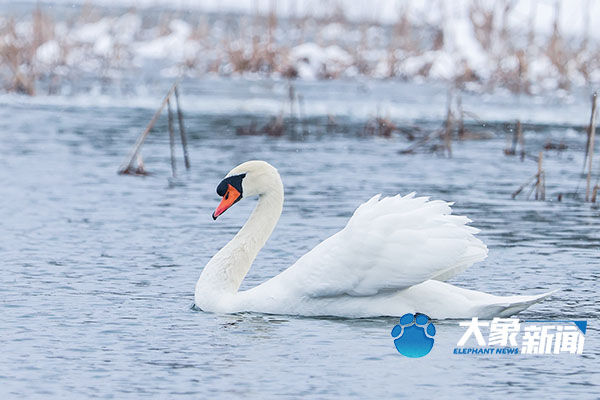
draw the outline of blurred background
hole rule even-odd
[[[553,0],[455,1],[339,1],[257,0],[235,1],[176,1],[146,0],[78,2],[79,1],[16,1],[3,4],[0,28],[2,62],[0,71],[5,90],[29,94],[63,94],[81,90],[75,82],[89,79],[102,90],[106,86],[116,85],[127,94],[128,88],[121,80],[134,77],[140,82],[166,77],[231,77],[322,80],[331,79],[389,79],[414,82],[439,81],[459,85],[469,90],[485,92],[501,88],[514,93],[536,94],[550,90],[567,91],[600,82],[598,32],[592,25],[600,16],[600,4],[591,0],[557,1]]]

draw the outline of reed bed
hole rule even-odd
[[[72,82],[86,74],[108,82],[122,74],[136,73],[141,65],[153,61],[159,71],[172,76],[174,72],[196,77],[211,74],[223,76],[242,75],[284,78],[328,79],[364,77],[380,79],[423,80],[444,81],[473,90],[489,90],[505,88],[516,93],[536,93],[544,90],[565,89],[600,81],[600,47],[586,35],[577,38],[565,37],[557,24],[562,10],[557,9],[552,33],[546,37],[528,28],[516,29],[507,24],[514,12],[513,2],[502,0],[493,4],[476,1],[470,3],[467,21],[486,68],[477,65],[453,49],[459,38],[449,36],[444,27],[453,23],[449,20],[426,22],[409,18],[410,4],[402,1],[398,21],[387,25],[374,21],[349,21],[339,4],[326,13],[279,18],[276,12],[276,1],[267,15],[204,14],[198,11],[181,12],[165,9],[158,18],[143,11],[132,10],[117,15],[108,10],[87,5],[79,9],[79,14],[64,17],[39,6],[28,15],[17,20],[11,16],[0,17],[0,80],[5,90],[28,94],[60,92],[62,84]]]
[[[497,125],[482,120],[475,114],[463,108],[461,92],[455,88],[448,89],[446,117],[438,127],[408,126],[381,115],[378,110],[375,116],[367,120],[362,127],[352,132],[339,127],[334,116],[329,116],[313,133],[304,128],[307,124],[302,114],[297,112],[301,107],[300,96],[290,80],[289,96],[281,106],[281,110],[290,110],[274,116],[262,127],[255,121],[251,121],[247,126],[239,126],[235,132],[239,135],[263,135],[273,137],[286,137],[290,139],[304,139],[310,134],[320,135],[327,134],[348,134],[360,137],[378,137],[394,141],[405,148],[397,151],[401,156],[418,153],[431,153],[450,158],[452,157],[453,143],[471,140],[484,140],[492,138],[499,129]],[[575,200],[596,203],[600,189],[600,167],[594,176],[593,161],[597,93],[592,96],[592,109],[589,125],[585,128],[581,126],[573,128],[587,133],[588,140],[586,145],[583,174],[586,184],[585,197],[578,194],[579,186],[574,192],[564,191],[553,194],[547,194],[546,173],[544,166],[544,153],[552,151],[559,153],[569,148],[566,143],[549,140],[537,150],[530,148],[527,152],[524,129],[535,129],[535,125],[523,124],[519,119],[512,124],[505,124],[507,142],[503,152],[505,156],[518,157],[521,162],[534,161],[538,170],[510,195],[514,199],[523,194],[527,200],[532,199],[539,201],[557,200],[562,201],[565,195]],[[297,127],[303,127],[300,135]]]
[[[593,168],[593,163],[595,144],[597,106],[597,99],[598,95],[595,91],[591,97],[591,110],[589,123],[585,130],[587,138],[586,144],[584,147],[584,159],[582,175],[585,179],[585,194],[580,196],[579,191],[580,183],[579,181],[574,192],[562,192],[557,193],[556,198],[560,203],[566,195],[572,198],[582,201],[596,203],[598,192],[600,189],[600,167],[598,170],[595,183],[592,184],[594,175]],[[528,179],[516,190],[510,195],[513,199],[523,193],[525,188],[530,188],[526,197],[528,200],[535,191],[535,200],[546,201],[546,173],[543,166],[544,151],[554,150],[559,151],[565,150],[568,147],[563,143],[556,144],[551,142],[547,142],[536,158],[526,153],[524,147],[524,138],[520,121],[516,121],[517,128],[513,136],[512,145],[506,147],[504,151],[505,155],[512,156],[516,155],[517,141],[521,146],[521,160],[528,158],[534,159],[537,164],[537,173]]]

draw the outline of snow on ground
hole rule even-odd
[[[93,5],[119,8],[130,7],[142,8],[161,7],[183,10],[197,10],[218,13],[235,12],[249,14],[258,12],[264,14],[271,12],[274,3],[276,12],[280,17],[301,16],[328,16],[337,8],[342,9],[347,18],[354,21],[367,20],[390,24],[396,23],[404,11],[408,9],[411,22],[438,23],[442,17],[444,8],[451,8],[462,13],[472,4],[473,0],[338,0],[334,1],[312,0],[201,0],[93,0]],[[560,8],[559,29],[566,34],[577,36],[586,34],[586,21],[598,21],[600,17],[600,2],[593,0],[510,0],[514,10],[508,22],[512,28],[519,28],[533,23],[534,30],[539,33],[551,34],[556,8]],[[81,5],[89,4],[90,0],[45,0],[42,4],[54,4]],[[486,7],[502,8],[505,2],[494,0],[479,0]],[[600,30],[594,28],[588,24],[589,34],[596,39],[600,39]],[[40,1],[29,1],[34,4]],[[27,0],[21,2],[27,4]]]
[[[86,1],[58,0],[42,2],[24,0],[8,5],[0,5],[4,12],[0,18],[0,77],[11,90],[29,91],[27,77],[33,80],[68,81],[84,73],[106,79],[122,75],[152,72],[163,76],[242,75],[250,76],[295,77],[308,80],[357,77],[394,78],[419,82],[428,80],[467,83],[469,88],[487,89],[501,87],[517,92],[536,93],[556,89],[569,90],[574,87],[597,86],[600,82],[600,30],[593,28],[593,23],[600,18],[600,2],[589,0],[517,0],[513,1],[471,0],[407,0],[335,1],[207,0],[200,2],[189,0],[102,0],[94,2],[95,12],[84,14]],[[65,7],[72,8],[79,3],[80,14],[66,18],[62,14]],[[32,12],[38,3],[42,12],[41,17]],[[154,17],[157,7],[163,10],[158,18]],[[270,20],[269,12],[279,17]],[[21,12],[29,4],[29,13]]]

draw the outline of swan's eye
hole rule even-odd
[[[241,174],[239,175],[231,176],[226,178],[222,180],[218,186],[216,191],[219,196],[224,197],[228,189],[229,185],[233,186],[241,195],[242,193],[242,180],[247,174]]]

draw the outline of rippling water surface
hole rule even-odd
[[[188,85],[184,101],[194,169],[170,181],[165,122],[161,120],[143,150],[149,177],[118,176],[115,172],[135,138],[152,114],[161,93],[130,99],[106,96],[83,101],[70,98],[26,99],[6,96],[0,109],[0,211],[2,270],[0,277],[0,393],[3,398],[142,398],[193,398],[282,396],[328,398],[353,396],[387,398],[411,396],[498,398],[508,396],[598,397],[600,393],[597,284],[600,273],[600,210],[568,197],[557,203],[555,195],[583,189],[581,177],[583,135],[558,123],[542,124],[545,114],[566,121],[576,120],[577,102],[561,105],[479,103],[476,95],[465,101],[484,115],[498,116],[515,109],[542,125],[526,131],[526,146],[535,155],[548,138],[568,144],[566,152],[547,151],[545,161],[548,202],[511,200],[510,194],[536,170],[536,162],[503,156],[504,129],[501,123],[488,127],[495,139],[454,143],[452,159],[425,153],[398,155],[408,144],[403,139],[357,138],[364,122],[358,110],[377,110],[376,94],[349,84],[319,92],[316,84],[298,88],[309,98],[325,98],[335,110],[347,95],[354,102],[351,110],[338,109],[337,128],[327,134],[326,101],[307,104],[306,140],[235,135],[235,130],[252,120],[267,121],[266,112],[279,102],[260,102],[277,91],[260,83],[239,82],[241,95],[231,100],[240,110],[210,108],[211,99],[227,104],[220,81]],[[397,320],[390,318],[352,320],[247,314],[221,315],[192,310],[194,284],[207,260],[236,233],[255,203],[243,200],[214,223],[211,214],[219,200],[214,189],[228,169],[248,159],[266,159],[278,168],[285,184],[286,200],[281,221],[242,286],[250,288],[283,270],[316,244],[341,228],[359,204],[377,193],[392,194],[414,192],[455,202],[455,213],[469,215],[490,249],[489,258],[452,280],[453,284],[498,294],[537,293],[557,288],[557,294],[519,315],[529,319],[588,319],[584,356],[456,356],[450,353],[463,331],[455,322],[437,322],[436,345],[427,357],[409,360],[396,353],[390,333]],[[424,126],[437,124],[444,110],[445,92],[423,87],[421,105],[410,103],[414,87],[395,86],[396,100],[383,104],[396,116]],[[367,93],[364,104],[353,98],[357,93]]]

